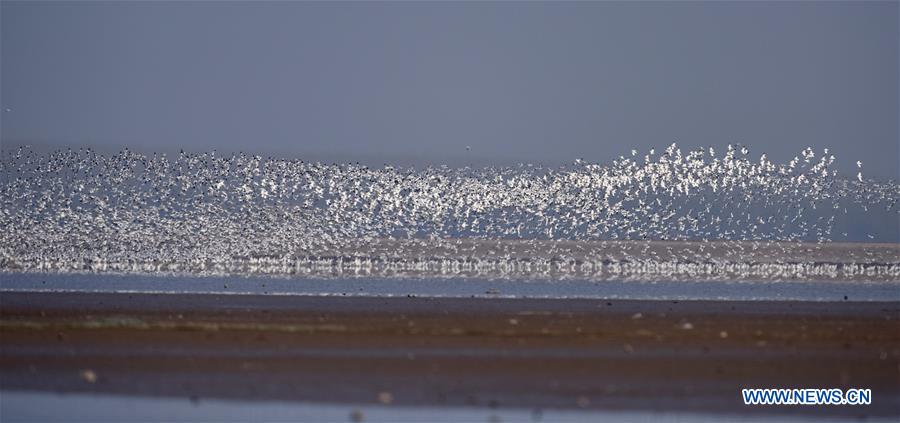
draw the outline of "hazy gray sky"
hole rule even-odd
[[[2,49],[2,141],[4,148],[20,144],[126,146],[142,150],[244,151],[331,159],[461,164],[524,161],[551,164],[568,163],[577,158],[605,162],[634,148],[664,147],[675,140],[687,148],[741,142],[775,159],[788,159],[807,146],[834,149],[847,173],[859,158],[869,175],[898,178],[898,145],[898,2],[447,3],[133,2],[22,2],[2,1]]]

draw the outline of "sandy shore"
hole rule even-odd
[[[3,292],[0,296],[0,389],[108,393],[161,397],[207,398],[421,405],[675,411],[754,414],[776,413],[857,416],[900,416],[900,302],[746,302],[550,299],[317,297],[195,294],[191,295]],[[872,388],[874,398],[871,406],[781,407],[744,406],[739,395],[742,387]]]

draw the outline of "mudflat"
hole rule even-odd
[[[772,413],[859,416],[900,416],[900,302],[684,301],[575,299],[451,298],[48,292],[4,292],[0,294],[0,389],[63,392],[83,392],[168,397],[301,401],[422,405],[673,411],[752,414]],[[872,388],[871,406],[745,406],[740,388]]]

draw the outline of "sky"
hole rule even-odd
[[[363,163],[481,165],[527,162],[557,166],[580,159],[604,163],[636,149],[644,151],[677,142],[684,148],[746,143],[754,155],[786,162],[806,147],[829,148],[838,158],[840,171],[855,176],[856,159],[863,162],[866,176],[897,179],[900,159],[898,64],[898,2],[610,2],[446,3],[400,2],[360,3],[270,2],[4,2],[0,3],[0,140],[4,149],[22,144],[150,151],[240,151],[279,156]]]

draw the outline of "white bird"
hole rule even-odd
[[[68,266],[82,272],[86,256],[126,272],[176,265],[185,272],[238,273],[286,262],[286,274],[314,272],[315,265],[330,269],[333,257],[352,257],[347,266],[375,266],[382,254],[365,249],[376,239],[412,239],[431,249],[436,239],[516,239],[560,241],[713,239],[769,241],[828,240],[835,216],[822,216],[825,210],[837,214],[856,207],[859,212],[888,209],[900,199],[897,183],[876,184],[857,173],[858,184],[842,180],[829,167],[835,159],[828,153],[815,162],[811,147],[787,163],[774,163],[764,154],[757,163],[736,155],[733,148],[718,158],[712,148],[683,153],[673,144],[654,162],[652,149],[643,161],[622,158],[604,166],[578,159],[574,168],[547,168],[539,166],[407,169],[389,166],[373,169],[357,164],[324,164],[242,154],[227,156],[212,153],[146,156],[127,151],[105,155],[90,150],[62,151],[40,156],[27,147],[0,155],[4,178],[0,182],[0,228],[0,245],[11,246],[12,261],[35,270]],[[428,266],[409,258],[412,253],[400,251],[390,257],[402,266]],[[521,257],[540,257],[540,243],[522,243]],[[457,254],[477,254],[461,248]]]

